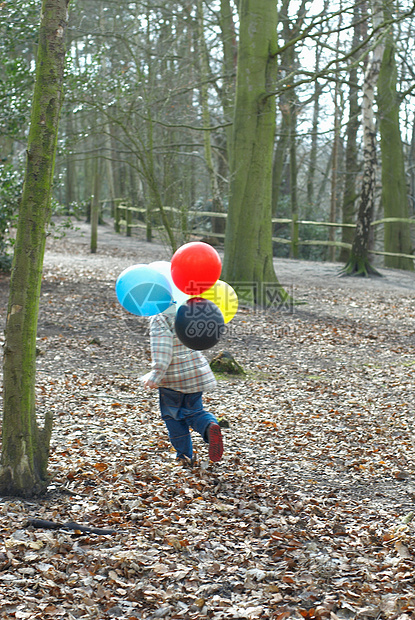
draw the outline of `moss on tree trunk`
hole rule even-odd
[[[380,122],[379,126],[381,138],[382,168],[382,201],[385,218],[408,218],[408,197],[402,140],[400,130],[399,118],[400,100],[397,90],[397,71],[395,57],[395,46],[392,27],[390,27],[385,42],[385,47],[378,82],[378,106]],[[404,222],[385,222],[384,245],[385,252],[411,255],[411,247],[410,228]],[[414,260],[406,257],[385,256],[385,266],[394,268],[410,270],[414,270]],[[384,0],[384,14],[386,19],[391,19],[393,4],[391,0]]]
[[[59,114],[61,106],[65,51],[64,42],[69,0],[43,0],[40,26],[35,89],[33,98],[30,129],[28,141],[26,173],[20,209],[11,279],[4,348],[4,405],[0,475],[0,492],[8,495],[29,496],[42,492],[47,484],[47,467],[53,416],[46,414],[43,428],[38,428],[35,406],[35,377],[36,341],[39,301],[46,233],[51,211],[50,201],[57,137]]]
[[[235,359],[230,353],[225,351],[221,351],[211,360],[210,365],[211,369],[215,372],[228,374],[235,375],[246,374],[243,368]]]
[[[271,296],[275,300],[275,291],[279,286],[281,299],[288,296],[279,284],[273,267],[271,209],[272,187],[272,164],[276,114],[275,89],[277,66],[277,4],[271,0],[242,0],[240,4],[240,28],[235,108],[232,141],[230,169],[230,197],[226,228],[225,251],[223,267],[223,278],[234,285],[244,302],[268,305],[267,285],[274,290]]]

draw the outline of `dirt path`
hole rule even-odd
[[[281,283],[302,303],[286,310],[265,312],[241,308],[221,343],[207,353],[209,358],[220,349],[230,350],[247,371],[241,378],[219,377],[217,391],[205,395],[206,407],[228,419],[231,427],[225,431],[225,457],[218,465],[206,462],[206,447],[195,437],[199,466],[190,472],[177,466],[158,412],[156,393],[143,391],[137,378],[149,369],[147,320],[127,316],[115,299],[114,285],[117,275],[130,264],[171,258],[165,247],[115,235],[108,226],[100,228],[98,254],[88,252],[88,226],[81,224],[62,241],[48,241],[39,322],[37,406],[40,420],[45,409],[54,412],[55,422],[50,460],[51,484],[48,496],[28,502],[5,497],[0,502],[0,618],[92,618],[97,620],[143,618],[244,618],[389,619],[415,618],[414,578],[415,544],[411,513],[415,506],[414,382],[415,354],[414,274],[384,269],[384,279],[338,278],[338,265],[277,259],[275,267]],[[114,537],[83,536],[61,530],[49,532],[25,527],[28,516],[118,529]],[[4,321],[8,279],[0,279],[0,301]]]
[[[61,240],[49,240],[44,263],[54,265],[63,261],[68,264],[72,261],[75,267],[79,261],[88,261],[91,265],[95,264],[106,272],[121,268],[132,259],[145,262],[149,262],[153,260],[168,260],[172,257],[168,247],[159,243],[148,244],[144,239],[143,234],[137,233],[130,238],[114,233],[112,225],[99,226],[99,237],[97,254],[92,256],[89,252],[89,225],[82,222],[74,222],[74,228],[66,231],[66,237]],[[339,278],[338,274],[341,266],[337,263],[328,263],[282,259],[275,259],[275,265],[278,276],[282,283],[289,286],[293,284],[307,288],[317,288],[321,287],[341,290],[350,289],[354,291],[395,291],[400,292],[415,291],[415,274],[399,270],[380,269],[383,278]]]

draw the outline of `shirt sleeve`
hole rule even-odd
[[[148,378],[156,384],[159,385],[163,378],[171,362],[173,353],[173,335],[166,321],[157,315],[150,321],[150,341],[152,362],[151,369]]]

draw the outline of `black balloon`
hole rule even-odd
[[[195,297],[188,300],[178,308],[175,321],[175,331],[180,341],[189,348],[195,350],[205,350],[211,348],[217,344],[220,338],[226,330],[223,315],[219,308],[212,301],[202,298]]]

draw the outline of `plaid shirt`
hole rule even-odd
[[[158,314],[150,318],[150,338],[152,361],[152,369],[148,376],[149,379],[161,387],[169,388],[184,393],[192,393],[209,390],[216,387],[216,380],[204,355],[199,351],[192,350],[182,344],[177,337],[174,328],[174,318],[162,314]]]

